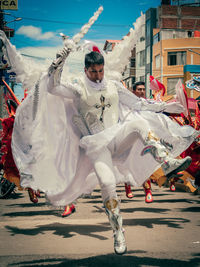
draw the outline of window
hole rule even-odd
[[[160,54],[156,56],[155,57],[155,65],[156,69],[160,68]]]
[[[145,76],[140,76],[139,81],[145,82]]]
[[[181,51],[179,52],[168,52],[168,65],[185,65],[186,63],[186,53],[185,51]]]
[[[132,86],[135,82],[135,77],[132,77]]]
[[[140,65],[143,66],[145,65],[145,50],[144,50],[140,52]]]
[[[150,40],[151,29],[150,20],[147,20],[146,23],[146,36],[147,40]]]
[[[135,67],[135,58],[131,58],[130,65],[130,67]]]
[[[106,48],[106,52],[108,52],[112,51],[112,43],[108,43]]]
[[[146,96],[147,98],[151,98],[152,93],[150,89],[150,78],[149,80],[150,76],[150,73],[147,73],[145,79],[146,79],[145,82],[146,92]]]
[[[153,44],[155,44],[160,41],[160,32],[159,32],[153,36]]]
[[[192,31],[188,31],[187,33],[189,38],[192,37],[193,37],[193,32]]]
[[[140,37],[140,42],[144,41],[145,39],[145,24],[141,26]]]
[[[147,46],[146,49],[146,63],[149,64],[150,62],[150,46]]]
[[[145,65],[145,50],[140,51],[139,53],[137,53],[138,67],[141,67]]]
[[[173,95],[177,92],[175,92],[176,85],[179,79],[180,79],[183,84],[183,78],[168,78],[167,81],[167,94],[169,95]]]

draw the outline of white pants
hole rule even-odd
[[[102,198],[103,202],[109,198],[117,198],[116,189],[116,180],[115,178],[113,166],[111,153],[109,149],[106,147],[93,162],[95,171],[101,187],[102,194]]]
[[[101,187],[103,203],[106,199],[113,198],[117,198],[116,187],[116,181],[113,163],[111,158],[116,156],[115,155],[123,154],[126,151],[133,146],[135,139],[139,137],[144,141],[148,134],[148,129],[143,125],[140,127],[132,127],[132,129],[129,129],[130,133],[123,139],[119,137],[124,136],[122,133],[114,138],[108,146],[103,148],[99,154],[95,157],[91,157],[98,180]]]

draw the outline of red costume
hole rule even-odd
[[[188,107],[189,100],[188,99],[187,93],[183,85],[181,85],[182,92],[181,90],[179,91],[183,93],[182,94],[182,100],[186,110],[185,114],[181,113],[178,117],[176,113],[175,115],[171,117],[181,125],[189,125],[193,127],[197,130],[199,130],[200,128],[200,101],[198,100],[196,101],[196,105],[195,116],[192,117]],[[188,173],[192,175],[195,179],[195,184],[199,186],[200,186],[200,154],[200,141],[196,140],[198,141],[193,142],[188,149],[183,152],[180,156],[183,158],[189,156],[192,158],[192,162],[188,168],[186,170]],[[150,80],[151,86],[153,90],[156,90],[154,98],[157,99],[157,96],[159,96],[159,100],[162,100],[162,96],[164,96],[165,90],[163,89],[163,85],[152,76],[151,76]],[[174,180],[169,188],[173,191],[175,190],[174,184]]]
[[[20,178],[18,170],[13,159],[11,147],[11,140],[14,122],[14,116],[12,116],[7,118],[1,119],[1,121],[3,129],[1,135],[1,141],[2,145],[0,150],[2,154],[1,162],[3,166],[4,172],[4,177],[8,180],[13,183],[17,186],[19,190],[23,190],[22,189],[20,185]]]

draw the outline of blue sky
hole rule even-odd
[[[59,34],[61,32],[71,37],[80,31],[81,27],[93,16],[100,6],[103,6],[103,10],[98,19],[83,38],[97,43],[97,44],[101,49],[107,39],[119,40],[128,33],[133,24],[141,14],[141,12],[145,13],[150,7],[156,7],[160,5],[160,0],[75,0],[59,0],[55,1],[51,0],[18,0],[18,11],[5,10],[6,13],[10,13],[12,15],[5,15],[5,20],[9,23],[6,25],[15,30],[15,36],[11,39],[11,43],[15,45],[19,52],[26,55],[32,56],[35,61],[35,57],[39,57],[38,63],[43,64],[47,61],[55,58],[56,52],[60,50],[63,46],[62,40]],[[73,53],[67,60],[69,71],[83,71],[83,56],[79,53]],[[23,89],[19,85],[15,91],[20,100],[23,96]],[[14,18],[13,17],[22,17],[22,21],[11,22]]]
[[[89,31],[85,37],[85,39],[92,40],[100,43],[104,43],[106,39],[120,39],[127,34],[134,21],[140,16],[141,12],[144,12],[151,7],[156,7],[160,4],[160,0],[97,0],[61,0],[57,1],[43,0],[18,0],[18,11],[13,11],[9,10],[5,11],[16,17],[22,17],[21,21],[8,23],[8,26],[15,29],[15,37],[10,40],[18,49],[35,47],[56,47],[63,44],[59,35],[60,31],[71,37],[78,32],[83,24],[85,24],[98,8],[101,4],[104,9],[98,19]],[[11,21],[13,18],[7,15],[5,17],[6,21]]]

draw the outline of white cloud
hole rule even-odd
[[[15,32],[17,33],[15,34],[22,35],[26,36],[32,39],[39,40],[47,40],[51,39],[55,37],[55,34],[53,32],[49,32],[43,33],[42,32],[41,28],[36,27],[29,25],[31,26],[22,26]]]
[[[49,47],[43,46],[45,47],[25,47],[18,50],[21,54],[23,54],[34,57],[39,57],[45,59],[51,59],[55,58],[56,53],[63,47]]]
[[[24,54],[32,57],[33,61],[36,56],[35,60],[38,61],[37,57],[45,60],[40,60],[40,64],[43,64],[47,66],[56,58],[56,53],[62,49],[62,46],[53,47],[49,47],[43,46],[45,47],[28,47],[22,48],[18,50],[21,54]],[[84,55],[90,51],[76,51],[71,53],[70,54],[66,61],[66,64],[71,72],[83,71],[84,65]],[[98,47],[102,48],[104,44],[100,42],[96,41]]]
[[[29,59],[35,62],[38,62],[40,66],[43,65],[43,68],[48,68],[51,63],[56,57],[56,53],[62,49],[62,47],[26,47],[19,50],[17,50],[21,53],[19,54],[26,55],[26,59]],[[77,72],[83,71],[84,55],[85,54],[81,51],[77,51],[70,54],[66,61],[66,65],[68,68],[70,72]]]

